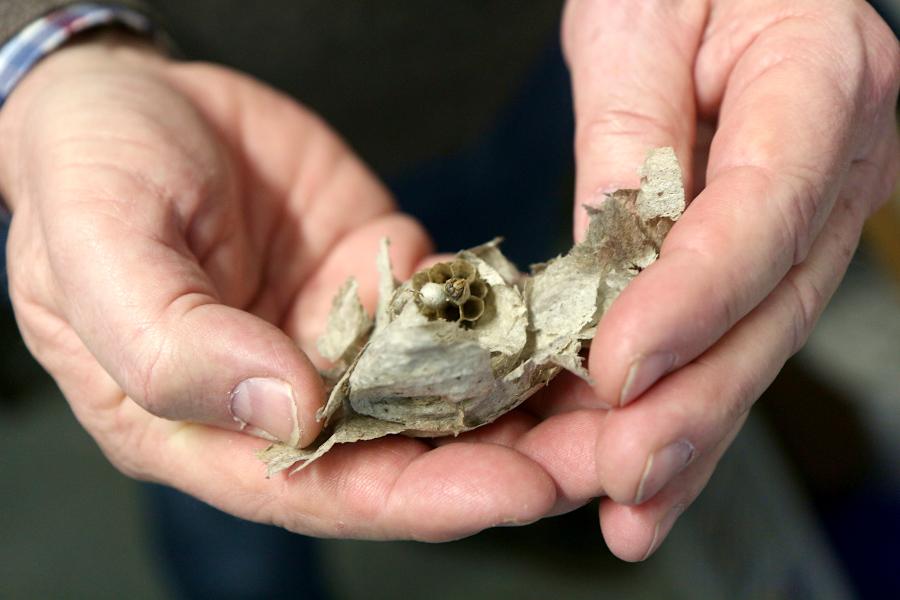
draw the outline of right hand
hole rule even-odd
[[[321,429],[313,414],[323,401],[323,385],[307,354],[324,325],[333,294],[349,274],[357,276],[365,304],[375,303],[374,258],[379,238],[389,236],[397,277],[406,278],[431,248],[427,235],[415,221],[396,212],[387,191],[318,118],[270,88],[221,67],[170,62],[130,38],[107,36],[68,46],[45,59],[22,81],[0,113],[0,191],[13,211],[8,253],[11,296],[23,337],[31,351],[56,380],[77,417],[115,466],[130,476],[172,485],[237,516],[316,535],[440,540],[459,537],[499,523],[524,523],[539,518],[554,504],[556,485],[540,466],[514,450],[491,444],[454,444],[433,450],[421,441],[399,436],[339,449],[297,477],[264,478],[264,467],[253,454],[266,443],[245,433],[265,434],[302,447],[313,441]]]

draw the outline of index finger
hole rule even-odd
[[[740,1],[714,13],[697,60],[696,84],[703,100],[704,90],[724,89],[720,106],[706,105],[705,110],[719,109],[719,126],[712,143],[706,186],[668,236],[658,261],[639,275],[615,302],[599,326],[590,359],[599,397],[610,404],[625,404],[641,394],[661,376],[695,358],[770,293],[792,265],[802,262],[831,208],[853,159],[864,159],[870,148],[865,138],[875,130],[876,107],[888,105],[887,99],[895,93],[896,49],[874,62],[866,44],[883,43],[884,33],[871,23],[861,33],[857,20],[839,11],[816,12],[805,2],[796,2],[794,12],[759,31],[761,21],[779,7]],[[843,40],[841,60],[836,60],[834,38]],[[740,50],[733,60],[724,49],[735,46]],[[742,23],[743,32],[735,32],[734,22]],[[886,127],[877,137],[893,134]],[[705,100],[716,102],[713,92]]]
[[[563,40],[571,76],[576,123],[575,141],[576,177],[574,232],[576,239],[583,238],[588,218],[581,205],[598,201],[611,189],[636,187],[638,166],[650,148],[672,145],[686,172],[690,171],[691,151],[695,135],[695,106],[691,68],[699,44],[706,12],[705,3],[675,3],[652,0],[625,3],[588,0],[570,0],[566,6],[563,28]]]

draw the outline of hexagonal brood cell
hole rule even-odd
[[[450,262],[438,263],[413,275],[411,283],[416,296],[416,302],[421,312],[430,319],[438,318],[472,325],[484,314],[485,299],[489,291],[489,285],[480,278],[474,265],[463,259],[456,259]]]

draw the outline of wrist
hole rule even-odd
[[[145,38],[125,31],[110,28],[91,32],[80,35],[40,61],[23,78],[9,97],[8,103],[12,103],[18,94],[26,95],[49,84],[68,78],[73,75],[82,75],[88,72],[105,72],[121,70],[135,71],[147,68],[156,68],[165,62],[166,58],[162,51]]]
[[[39,17],[27,24],[0,46],[0,107],[4,103],[23,78],[29,74],[41,60],[75,39],[97,30],[108,30],[113,27],[141,34],[167,47],[172,46],[166,36],[155,28],[147,15],[135,10],[114,4],[95,3],[88,0],[81,0]]]
[[[11,187],[15,179],[13,171],[16,167],[16,157],[20,155],[29,133],[43,119],[36,111],[40,111],[48,104],[71,95],[71,90],[91,80],[91,76],[126,74],[132,77],[146,75],[151,76],[165,65],[168,59],[160,49],[141,36],[113,28],[103,28],[78,36],[41,60],[21,79],[0,109],[0,198],[10,212],[14,211],[18,196]]]
[[[4,162],[0,166],[9,168],[10,159],[16,158],[16,152],[9,148],[16,144],[13,140],[21,124],[21,118],[27,113],[21,106],[29,104],[21,98],[30,98],[47,80],[47,74],[65,73],[66,69],[57,66],[68,64],[60,56],[66,57],[77,48],[102,47],[108,57],[117,60],[141,62],[148,56],[156,55],[149,44],[136,35],[124,35],[125,30],[141,34],[162,44],[168,39],[160,32],[155,30],[148,16],[123,6],[100,4],[87,1],[66,6],[38,18],[23,27],[13,36],[0,45],[0,158]],[[9,172],[0,174],[0,218],[8,218],[3,201],[5,183],[9,180]],[[15,100],[10,107],[7,101],[14,96]]]

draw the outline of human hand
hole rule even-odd
[[[688,189],[699,192],[665,241],[659,260],[635,279],[602,319],[591,348],[590,371],[597,384],[593,391],[572,381],[539,405],[548,419],[539,427],[560,430],[564,421],[582,440],[567,452],[578,457],[559,461],[559,449],[532,455],[575,498],[601,494],[600,523],[611,551],[628,561],[646,558],[659,546],[684,508],[699,494],[754,403],[787,359],[801,347],[848,265],[865,219],[886,199],[897,176],[899,158],[895,119],[900,63],[897,39],[865,1],[701,0],[683,2],[570,0],[564,17],[563,40],[572,75],[577,127],[576,238],[587,226],[581,204],[600,202],[604,191],[638,185],[635,170],[650,147],[673,145],[683,167]]]
[[[265,466],[253,456],[266,443],[237,431],[265,432],[288,443],[307,445],[320,431],[313,414],[323,401],[323,385],[307,355],[315,356],[313,341],[324,326],[333,295],[349,274],[357,276],[364,302],[372,307],[376,293],[373,265],[379,238],[389,236],[396,273],[406,278],[430,248],[428,239],[416,222],[395,212],[387,192],[319,119],[290,100],[252,80],[220,67],[170,62],[129,38],[105,36],[55,52],[26,77],[0,112],[0,192],[14,210],[9,241],[10,290],[20,328],[30,349],[56,380],[79,420],[115,466],[130,476],[169,484],[238,516],[316,535],[448,539],[503,522],[526,522],[541,516],[552,499],[553,482],[537,465],[509,449],[492,445],[461,445],[433,450],[418,439],[390,438],[339,450],[296,477],[264,478]]]

